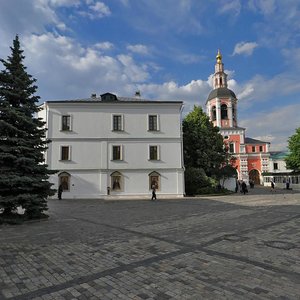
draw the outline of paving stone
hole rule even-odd
[[[270,195],[268,190],[257,189],[245,197],[236,194],[227,196],[192,199],[158,201],[155,206],[149,201],[118,201],[106,202],[99,200],[49,200],[50,219],[46,222],[27,223],[21,226],[0,226],[0,299],[32,299],[36,300],[47,299],[55,300],[72,299],[197,299],[299,299],[300,273],[299,243],[300,239],[300,193]]]

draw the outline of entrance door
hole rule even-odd
[[[254,169],[250,171],[249,174],[249,180],[251,180],[255,183],[253,184],[259,185],[260,183],[260,178],[259,171],[255,169]]]

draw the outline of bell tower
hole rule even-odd
[[[224,71],[224,65],[222,62],[222,56],[220,52],[220,50],[219,49],[216,57],[215,72],[213,76],[213,85],[214,89],[221,88],[227,88],[227,75]]]
[[[210,93],[207,100],[206,105],[208,115],[215,126],[222,128],[232,128],[237,127],[237,100],[236,96],[232,90],[228,89],[227,79],[227,75],[224,71],[224,65],[222,61],[222,55],[219,49],[216,57],[215,72],[213,76],[213,89]]]

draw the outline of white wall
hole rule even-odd
[[[107,187],[111,187],[111,180],[110,174],[113,172],[101,173],[96,170],[95,171],[89,170],[86,171],[82,170],[73,170],[67,172],[71,174],[70,185],[70,190],[63,192],[62,198],[66,199],[87,198],[103,198],[103,196],[107,196]],[[146,196],[151,195],[151,191],[149,188],[149,173],[153,170],[138,170],[134,171],[126,170],[120,173],[123,175],[122,191],[110,191],[111,196],[133,195],[138,196]],[[183,171],[179,169],[177,172],[165,170],[159,171],[160,175],[160,184],[161,188],[156,192],[159,197],[172,196],[178,197],[184,195],[183,178]],[[50,181],[54,184],[53,188],[58,188],[58,174],[52,175]],[[52,197],[57,199],[57,194]]]
[[[126,195],[142,195],[146,196],[150,193],[149,188],[149,173],[156,171],[161,175],[161,189],[157,195],[163,195],[184,196],[184,183],[182,151],[181,122],[180,118],[182,102],[172,103],[161,102],[145,103],[140,102],[134,103],[102,103],[97,101],[91,103],[61,102],[46,102],[45,107],[48,112],[47,126],[48,130],[48,138],[52,140],[47,153],[48,168],[71,173],[70,191],[63,193],[63,198],[100,198],[107,194],[107,188],[110,184],[110,174],[117,170],[123,174],[124,188],[121,192],[111,192],[113,196]],[[112,118],[113,114],[122,114],[124,122],[124,131],[118,132],[112,131]],[[148,131],[148,114],[158,115],[159,123],[159,131]],[[112,145],[121,145],[123,152],[123,161],[111,161]],[[159,161],[149,161],[149,145],[157,145],[159,149]],[[61,131],[62,115],[71,115],[71,131]],[[70,146],[70,161],[60,161],[61,146]],[[51,180],[57,188],[58,182],[58,174],[51,176]],[[45,110],[39,114],[45,118]]]
[[[150,104],[146,103],[134,104],[130,103],[126,106],[124,103],[119,105],[104,103],[89,103],[85,104],[79,103],[71,103],[67,104],[59,103],[48,103],[48,106],[52,108],[49,112],[49,119],[52,123],[47,134],[49,138],[76,138],[80,137],[89,138],[137,138],[170,137],[180,137],[180,105],[159,105],[159,103]],[[116,132],[112,131],[112,114],[122,114],[124,118],[124,131],[120,132]],[[159,115],[159,122],[160,130],[156,132],[148,131],[148,115]],[[72,119],[72,132],[61,131],[61,115],[71,115]]]

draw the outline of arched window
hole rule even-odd
[[[222,86],[222,77],[220,77],[220,86]]]
[[[121,173],[117,171],[113,172],[110,176],[111,176],[111,185],[112,191],[121,191],[123,188],[123,177]]]
[[[160,174],[154,171],[149,174],[149,189],[150,191],[153,187],[154,186],[156,190],[160,190]]]
[[[222,104],[221,107],[221,119],[227,119],[228,118],[227,109],[227,105],[226,104]]]
[[[71,175],[67,172],[62,172],[58,174],[59,182],[59,186],[62,185],[63,191],[69,191],[70,189],[70,181]]]
[[[215,121],[216,119],[216,108],[214,105],[212,108],[212,112],[211,117],[212,115],[212,121]]]
[[[232,109],[232,117],[234,121],[236,119],[235,112],[236,114],[235,110],[235,107],[233,104]]]

